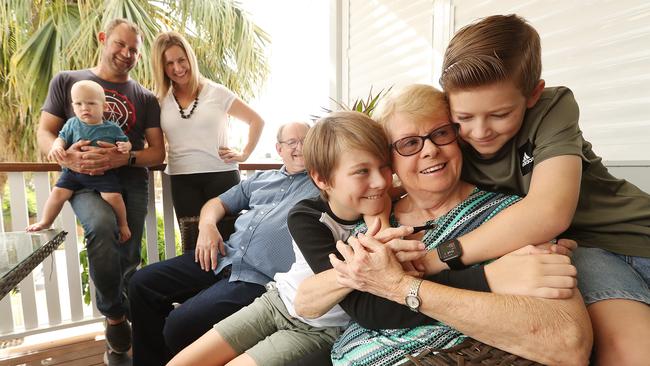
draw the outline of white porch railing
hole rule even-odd
[[[91,298],[91,306],[85,305],[83,299],[80,261],[79,254],[84,244],[78,239],[76,219],[70,206],[67,202],[55,224],[69,233],[62,248],[49,257],[19,284],[19,293],[7,295],[0,302],[0,341],[7,339],[17,338],[32,334],[100,321],[102,317],[94,305],[94,288],[90,282]],[[6,172],[11,193],[9,199],[10,203],[11,231],[21,231],[28,225],[28,211],[26,187],[32,185],[35,191],[37,212],[41,212],[50,191],[49,173],[60,170],[57,164],[21,163],[0,163],[0,173]],[[158,262],[156,212],[162,208],[164,226],[165,258],[175,257],[175,222],[172,204],[169,177],[161,172],[162,166],[150,170],[149,201],[148,213],[145,222],[146,247],[149,254],[148,263]],[[650,160],[637,162],[610,162],[606,164],[615,176],[627,179],[647,192],[650,192]],[[266,170],[280,167],[279,163],[239,164],[244,176],[256,170]],[[153,181],[155,177],[162,178],[162,194],[155,194]],[[5,231],[5,225],[0,214],[0,231]],[[157,196],[161,196],[161,202],[156,200]]]
[[[90,306],[85,305],[83,298],[80,258],[79,253],[83,250],[82,233],[77,230],[76,218],[68,202],[53,225],[61,228],[69,233],[62,247],[49,257],[19,284],[19,293],[6,295],[0,302],[0,340],[23,337],[32,334],[100,321],[103,318],[94,304],[94,287],[90,279],[91,302]],[[11,228],[7,228],[0,213],[0,231],[21,231],[29,224],[26,186],[34,187],[37,213],[39,218],[50,191],[50,178],[49,174],[60,170],[59,165],[47,163],[0,163],[0,173],[7,173],[8,177]],[[149,170],[149,195],[148,212],[145,221],[146,246],[148,255],[147,263],[158,262],[157,227],[157,219],[156,212],[162,208],[162,213],[164,226],[165,258],[175,257],[175,221],[172,203],[169,176],[162,173],[163,165]],[[245,163],[240,165],[243,179],[254,171],[280,168],[280,163]],[[162,181],[162,194],[156,194],[154,183],[156,176]]]

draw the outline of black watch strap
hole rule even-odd
[[[461,261],[461,257],[463,253],[461,243],[456,239],[451,239],[439,245],[437,249],[440,260],[447,264],[451,270],[460,270],[464,269],[468,267]]]
[[[135,165],[136,161],[136,157],[135,152],[131,151],[129,153],[129,158],[127,166],[131,167]]]
[[[452,270],[462,270],[467,268],[469,266],[467,266],[462,262],[460,257],[456,257],[456,258],[449,259],[446,263],[450,268]]]

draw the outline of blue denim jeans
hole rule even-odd
[[[579,247],[573,252],[573,260],[578,272],[578,287],[587,305],[603,300],[614,299],[625,299],[642,302],[650,305],[650,258],[626,256],[617,254],[599,248]]]
[[[96,291],[96,306],[103,315],[112,318],[119,318],[128,314],[128,306],[124,293],[127,288],[129,279],[140,263],[140,251],[148,200],[147,189],[147,180],[140,176],[127,176],[120,175],[120,182],[124,201],[126,206],[128,226],[131,232],[131,238],[126,242],[120,244],[116,215],[112,208],[96,191],[85,189],[76,192],[70,200],[71,205],[83,228],[89,264],[89,274],[95,285]]]

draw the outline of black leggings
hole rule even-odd
[[[238,169],[233,171],[206,173],[202,173],[179,175],[171,175],[171,188],[173,205],[178,219],[184,217],[199,216],[202,206],[209,200],[219,195],[239,183],[240,177]]]

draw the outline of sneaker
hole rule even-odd
[[[106,319],[105,321],[105,337],[107,344],[108,348],[112,351],[116,353],[127,353],[131,346],[131,328],[129,322],[126,320],[118,324],[114,325],[110,325]]]
[[[110,366],[132,366],[132,358],[126,353],[117,353],[113,351],[107,346],[107,348],[103,356],[103,361],[105,365]]]

